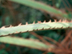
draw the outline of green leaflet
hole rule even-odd
[[[19,25],[19,26],[4,28],[6,27],[2,27],[0,30],[0,36],[5,35],[14,34],[22,32],[26,32],[33,31],[44,30],[57,29],[61,29],[72,28],[72,23],[70,22],[65,23],[67,22],[47,22],[39,23],[41,22],[34,24]]]
[[[37,9],[42,10],[50,14],[60,18],[70,18],[67,13],[65,13],[52,7],[51,7],[48,5],[42,3],[36,2],[38,1],[28,0],[9,0],[15,2],[29,6]]]
[[[53,46],[47,45],[46,45],[43,43],[35,40],[25,39],[16,37],[12,37],[6,36],[8,37],[0,37],[0,42],[5,43],[13,44],[16,45],[28,47],[38,49],[43,50],[44,49],[45,50],[49,48],[53,48]]]

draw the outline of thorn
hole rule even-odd
[[[35,21],[32,23],[35,24]]]
[[[4,26],[2,27],[0,28],[3,29],[6,27]]]
[[[35,31],[35,29],[32,30]]]
[[[51,22],[51,20],[48,21]]]
[[[38,23],[41,23],[41,21],[38,21]]]
[[[61,22],[67,22],[69,21],[65,19]]]
[[[16,31],[16,33],[20,33],[18,32]]]
[[[51,28],[52,27],[48,28],[51,29]]]
[[[10,33],[9,35],[11,35]]]
[[[45,19],[43,23],[46,23],[46,21]]]
[[[71,23],[72,21],[72,20],[70,21]]]
[[[68,28],[70,28],[69,25]]]
[[[65,22],[67,22],[69,21],[65,19]]]
[[[21,23],[17,26],[21,26],[23,24]]]
[[[23,32],[18,32],[21,33]]]
[[[52,50],[52,48],[49,48],[48,51],[51,52]]]
[[[10,27],[13,27],[11,24]]]
[[[41,29],[44,30],[44,28]]]
[[[33,41],[40,42],[38,39],[33,39]]]
[[[61,21],[64,22],[65,22],[65,20]]]
[[[61,19],[57,22],[62,22]]]
[[[28,25],[28,22],[26,22],[26,25]]]
[[[54,18],[54,22],[57,22],[56,18],[55,20]]]
[[[37,29],[36,29],[37,31],[39,30]]]
[[[63,28],[63,27],[64,26],[60,27]]]

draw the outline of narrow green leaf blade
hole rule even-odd
[[[22,4],[32,7],[37,9],[46,11],[48,13],[61,18],[69,18],[68,14],[61,11],[50,6],[42,3],[36,2],[38,1],[28,0],[9,0],[11,1]]]
[[[26,39],[16,37],[12,37],[6,36],[8,37],[0,37],[0,42],[5,43],[7,43],[15,45],[23,46],[31,48],[39,49],[40,50],[44,49],[45,50],[49,48],[53,48],[49,45],[45,45],[44,43],[32,40]]]

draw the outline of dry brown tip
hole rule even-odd
[[[49,20],[49,24],[51,21],[52,20]]]
[[[0,29],[4,29],[6,27],[4,26],[0,28]]]
[[[32,23],[35,24],[35,21]]]
[[[17,26],[21,26],[23,24],[21,23]]]

